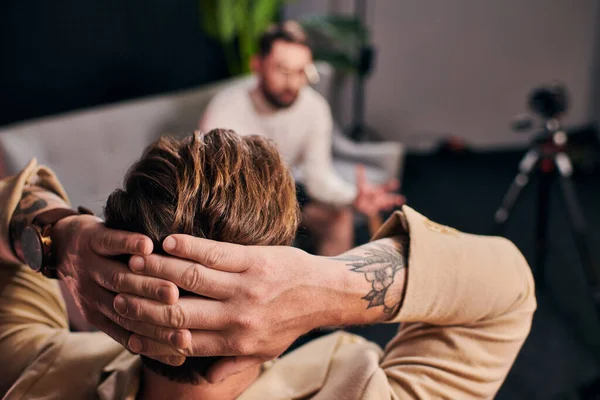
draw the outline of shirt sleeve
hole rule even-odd
[[[41,274],[33,272],[29,267],[20,263],[12,252],[8,239],[8,232],[10,219],[21,197],[25,184],[36,184],[50,189],[68,202],[66,194],[51,170],[37,165],[33,159],[19,174],[0,180],[0,222],[2,227],[0,245],[0,352],[3,362],[0,377],[0,397],[13,398],[33,398],[36,391],[51,393],[77,393],[82,396],[73,398],[89,398],[96,393],[88,392],[93,387],[88,380],[101,377],[102,367],[122,352],[123,348],[103,333],[70,333],[67,312],[57,281],[48,279]],[[69,380],[69,385],[63,385],[59,391],[55,382]]]
[[[333,168],[332,153],[332,140],[333,122],[330,107],[324,99],[319,99],[319,107],[315,110],[313,123],[305,149],[303,157],[303,182],[310,196],[318,201],[335,206],[342,206],[351,205],[357,194],[355,186],[343,180]]]
[[[410,243],[406,291],[401,308],[393,322],[402,322],[398,333],[387,345],[380,366],[386,375],[393,394],[399,398],[419,399],[424,398],[473,399],[492,398],[504,380],[529,332],[536,305],[534,283],[529,266],[517,248],[509,241],[502,238],[471,235],[434,223],[405,205],[402,212],[395,213],[374,238],[393,236],[403,229],[409,229]]]
[[[68,330],[66,310],[56,282],[47,279],[40,274],[36,274],[27,267],[22,265],[13,253],[9,240],[9,225],[11,217],[21,198],[24,187],[28,184],[37,184],[52,190],[68,202],[64,191],[52,172],[46,168],[38,166],[35,158],[18,174],[4,179],[0,181],[0,220],[2,229],[0,233],[0,286],[2,293],[0,297],[0,353],[5,360],[12,360],[6,364],[0,377],[0,393],[5,394],[33,358],[42,351],[45,343],[59,330]]]
[[[33,158],[26,167],[18,174],[0,180],[0,198],[2,206],[0,209],[0,259],[5,263],[16,264],[20,263],[14,254],[12,250],[9,238],[9,225],[13,214],[22,196],[23,190],[27,184],[33,184],[41,186],[52,191],[69,203],[68,197],[62,186],[54,174],[49,168],[42,166],[38,166],[37,161]]]

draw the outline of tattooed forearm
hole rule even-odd
[[[395,314],[400,307],[403,296],[403,287],[394,287],[397,272],[407,267],[408,251],[408,235],[396,237],[388,243],[380,242],[370,243],[359,248],[362,254],[352,253],[333,258],[345,262],[352,272],[363,274],[365,278],[371,285],[371,289],[362,299],[369,301],[367,308],[382,306],[385,314]]]
[[[37,198],[36,198],[34,202],[34,203],[29,206],[22,208],[18,207],[18,208],[15,212],[19,211],[18,212],[20,215],[23,214],[27,215],[43,209],[48,205],[47,201],[43,199]]]
[[[49,190],[39,186],[32,185],[25,188],[20,201],[14,211],[9,226],[9,237],[11,245],[15,251],[18,246],[18,242],[21,236],[23,229],[32,221],[34,217],[42,211],[53,208],[62,207],[68,207],[67,203],[53,192]]]
[[[25,189],[20,201],[17,205],[10,222],[9,229],[10,238],[13,243],[16,239],[20,237],[21,233],[27,224],[33,217],[33,215],[47,207],[49,203],[44,199],[39,197],[33,189]]]

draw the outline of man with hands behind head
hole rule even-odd
[[[500,387],[529,331],[535,306],[534,284],[527,264],[517,249],[505,239],[470,235],[436,224],[406,206],[391,217],[372,242],[334,258],[314,256],[287,246],[251,246],[220,242],[174,233],[157,242],[144,234],[107,229],[101,220],[89,215],[79,215],[69,208],[66,195],[51,171],[32,162],[20,174],[0,182],[1,209],[0,265],[0,353],[8,361],[0,379],[0,392],[11,398],[151,398],[159,395],[184,397],[205,388],[215,398],[266,399],[309,398],[320,399],[491,398]],[[384,349],[357,336],[340,332],[320,338],[283,357],[276,359],[298,336],[321,326],[403,322],[397,334]],[[169,380],[156,387],[162,376],[139,372],[139,358],[124,351],[123,347],[174,367],[183,364],[188,357],[216,357],[195,385],[183,387]],[[55,277],[65,282],[87,320],[116,340],[120,345],[101,333],[70,333]],[[134,231],[138,215],[129,211],[118,218]],[[39,227],[45,248],[21,233]],[[126,264],[120,261],[122,255],[133,255]],[[128,202],[119,203],[126,211]]]

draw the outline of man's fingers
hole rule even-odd
[[[388,195],[378,200],[374,205],[374,207],[378,213],[378,211],[389,210],[395,207],[405,204],[406,200],[405,196],[399,195]]]
[[[185,362],[186,358],[185,356],[147,356],[163,363],[164,364],[166,364],[174,366],[180,366]]]
[[[231,297],[234,293],[236,288],[235,283],[236,275],[209,268],[195,262],[178,258],[154,254],[146,257],[135,256],[131,257],[129,264],[131,270],[137,273],[159,278],[172,282],[172,284],[187,291],[203,296],[215,299],[225,299]],[[122,290],[118,292],[128,292]]]
[[[93,321],[93,324],[107,334],[113,339],[123,346],[123,347],[128,348],[128,343],[130,332],[124,329],[115,323],[105,316],[100,316],[97,321]]]
[[[224,356],[234,356],[243,353],[244,355],[246,349],[242,349],[227,340],[223,332],[219,331],[201,330],[191,330],[192,337],[191,346],[183,350],[187,356],[203,357]]]
[[[389,195],[385,202],[389,209],[395,206],[400,206],[406,203],[406,199],[404,196],[400,195]]]
[[[127,345],[131,350],[140,354],[151,356],[161,355],[164,356],[189,356],[198,357],[229,356],[239,353],[239,349],[234,349],[230,347],[222,333],[217,331],[213,331],[191,330],[191,345],[184,349],[180,349],[170,345],[162,343],[148,337],[132,334]]]
[[[219,360],[208,369],[206,376],[207,381],[211,383],[218,383],[230,376],[241,372],[253,366],[260,364],[264,362],[262,358],[255,356],[237,356],[235,357],[227,357]]]
[[[113,308],[113,294],[102,288],[98,288],[99,290],[95,297],[98,301],[97,308],[104,314],[101,319],[105,326],[98,326],[103,330],[129,350],[136,353],[146,354],[145,347],[151,346],[152,352],[147,354],[152,354],[181,357],[183,352],[177,348],[190,348],[192,338],[189,330],[179,329],[172,329],[138,321],[133,321],[117,314]],[[136,332],[132,336],[129,331]],[[117,304],[116,297],[114,303]]]
[[[214,241],[181,234],[174,234],[166,238],[163,243],[163,247],[166,252],[177,257],[192,260],[207,267],[227,272],[242,272],[246,270],[255,262],[260,262],[257,252],[251,251],[248,247],[234,244]]]
[[[179,291],[177,287],[174,283],[151,277],[136,275],[128,271],[122,280],[118,290],[115,292],[132,294],[162,302],[166,304],[175,304],[179,297]]]
[[[91,240],[91,247],[93,251],[100,255],[107,256],[113,256],[127,254],[147,255],[152,253],[153,245],[151,239],[142,234],[110,229],[103,226]]]
[[[191,334],[189,330],[185,329],[177,329],[159,326],[143,322],[130,320],[119,315],[112,314],[107,317],[126,330],[139,335],[147,337],[163,344],[171,346],[178,349],[184,349],[189,347],[191,343]],[[131,346],[131,338],[130,341],[130,350],[137,353],[141,352],[141,350]]]
[[[390,192],[394,192],[399,189],[400,185],[399,181],[396,179],[390,179],[389,181],[384,184],[384,190]]]
[[[366,176],[366,170],[364,166],[365,165],[359,164],[356,168],[356,180],[357,186],[359,190],[365,186],[368,182]]]
[[[407,199],[406,198],[405,196],[401,195],[397,195],[395,196],[394,197],[394,205],[399,206],[406,204]]]
[[[137,344],[137,342],[132,342],[130,335],[133,332],[154,338],[149,340],[163,345],[162,348],[166,349],[170,348],[176,350],[172,352],[159,353],[159,354],[180,356],[181,354],[175,348],[188,348],[191,343],[191,335],[189,331],[182,329],[173,329],[128,319],[116,313],[113,307],[115,295],[98,286],[98,290],[94,297],[97,301],[96,305],[99,311],[103,314],[99,319],[103,326],[98,325],[94,320],[92,322],[132,352],[139,353],[143,352],[143,348],[131,346]]]
[[[184,350],[179,349],[172,345],[163,343],[147,337],[135,334],[132,334],[129,338],[127,346],[132,352],[140,354],[154,358],[156,356],[169,357],[167,356],[185,357]]]
[[[153,277],[135,274],[128,269],[126,265],[120,262],[105,258],[101,258],[98,262],[97,268],[90,269],[90,273],[93,278],[99,285],[112,292],[119,293],[127,293],[155,300],[160,301],[166,304],[174,304],[177,300],[179,296],[179,291],[175,283]]]
[[[404,204],[406,202],[406,198],[404,196],[400,195],[390,195],[383,203],[388,209],[396,206],[400,206]]]
[[[114,295],[103,288],[98,286],[94,286],[94,292],[92,298],[95,298],[95,309],[89,310],[92,307],[88,304],[83,308],[88,310],[86,321],[92,324],[107,334],[116,341],[126,348],[130,333],[130,332],[113,321],[116,315],[112,307]]]
[[[224,329],[227,325],[227,320],[222,316],[225,314],[223,308],[223,303],[209,299],[204,299],[196,297],[180,298],[176,304],[170,305],[166,305],[156,301],[147,299],[132,295],[124,294],[120,294],[115,298],[113,306],[115,310],[122,316],[128,319],[145,322],[151,324],[179,329]]]

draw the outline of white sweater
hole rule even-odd
[[[327,102],[320,94],[310,87],[303,88],[294,104],[286,109],[275,110],[269,109],[265,112],[257,112],[258,107],[265,108],[265,104],[256,105],[250,94],[255,85],[239,84],[221,92],[212,99],[200,123],[200,129],[205,132],[217,128],[231,129],[242,135],[259,134],[267,137],[275,142],[285,161],[292,167],[301,166],[303,174],[303,182],[310,197],[326,204],[337,206],[343,206],[351,204],[357,193],[355,187],[342,179],[334,170],[332,164],[331,145],[333,124],[330,108]]]

